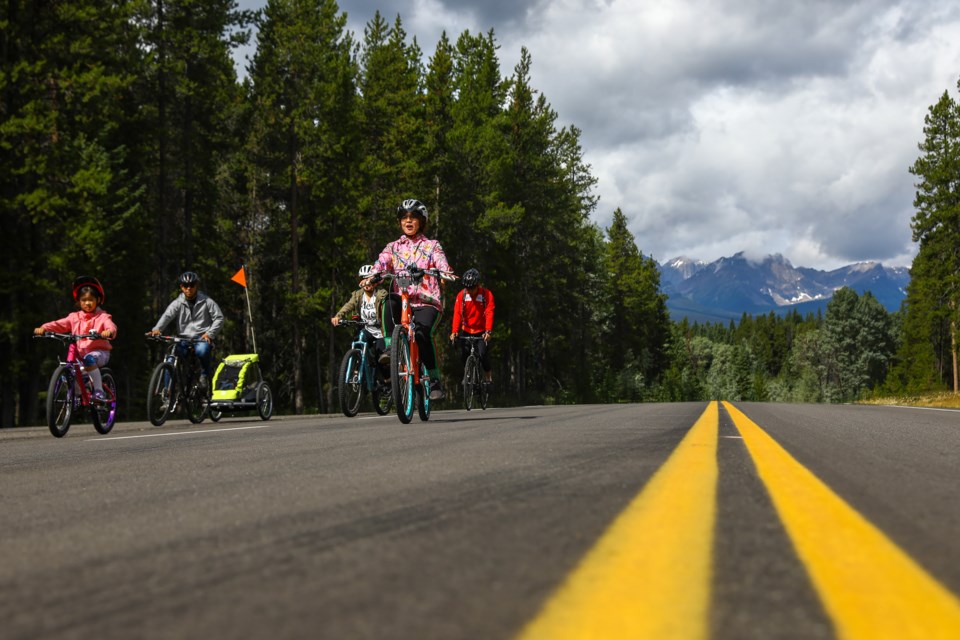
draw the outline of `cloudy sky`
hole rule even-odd
[[[875,260],[908,267],[915,252],[910,229],[915,180],[907,169],[917,158],[925,114],[945,90],[955,94],[960,73],[960,3],[953,0],[803,0],[463,0],[339,0],[352,31],[359,35],[378,7],[390,22],[399,13],[408,34],[416,37],[428,60],[443,30],[454,40],[461,33],[494,31],[500,44],[501,72],[510,74],[524,45],[533,58],[532,80],[558,114],[560,123],[579,126],[586,160],[598,180],[596,222],[605,228],[617,206],[624,210],[641,251],[662,262],[680,254],[709,261],[744,250],[751,257],[780,252],[797,266],[831,269],[856,261]],[[240,0],[241,7],[260,8],[266,0]]]

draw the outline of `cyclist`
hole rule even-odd
[[[453,325],[449,340],[454,341],[459,335],[468,336],[482,336],[483,342],[477,341],[477,350],[485,376],[484,384],[488,385],[492,384],[492,368],[487,346],[492,334],[495,308],[494,297],[491,291],[481,285],[481,273],[475,268],[469,268],[462,276],[463,289],[458,293],[454,306]],[[470,344],[465,340],[461,340],[461,360],[465,363],[470,353]]]
[[[425,236],[429,216],[426,206],[417,199],[406,199],[397,208],[396,215],[402,234],[400,238],[386,245],[373,267],[373,274],[390,273],[402,270],[412,270],[434,268],[442,272],[452,272],[440,243]],[[430,400],[439,401],[445,398],[440,378],[433,335],[442,315],[442,301],[440,284],[437,278],[426,275],[418,286],[411,286],[408,292],[412,312],[417,324],[416,340],[420,350],[420,356],[432,379]],[[401,302],[398,283],[394,281],[392,290],[387,299],[387,308],[383,314],[385,336],[389,337],[401,318]]]
[[[389,368],[389,355],[386,350],[386,345],[383,332],[382,315],[383,304],[387,296],[386,289],[378,288],[376,283],[370,281],[370,277],[373,273],[373,265],[366,264],[360,267],[358,274],[360,282],[360,288],[352,293],[349,299],[331,319],[332,326],[337,326],[342,319],[357,316],[366,324],[363,330],[363,338],[372,346],[374,359],[378,362],[378,367],[385,381],[390,379]]]
[[[80,334],[97,333],[105,339],[81,339],[76,344],[78,354],[84,365],[84,371],[89,375],[94,388],[94,400],[105,400],[100,369],[108,363],[113,345],[107,340],[116,336],[117,328],[110,315],[99,306],[105,299],[104,290],[97,278],[90,276],[80,276],[73,281],[73,297],[79,310],[63,318],[45,323],[33,331],[37,335],[42,335],[46,332],[54,332]]]
[[[182,292],[168,306],[148,335],[159,335],[175,319],[179,337],[197,341],[194,345],[195,352],[200,361],[202,371],[200,379],[201,385],[208,386],[211,370],[213,340],[223,325],[224,317],[218,304],[204,292],[199,291],[200,278],[196,272],[186,271],[177,279]],[[185,357],[190,349],[188,343],[181,342],[176,345],[177,356]]]

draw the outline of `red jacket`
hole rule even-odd
[[[459,292],[455,301],[452,328],[453,332],[475,334],[492,331],[493,327],[495,303],[493,294],[490,290],[483,287],[478,287],[476,299],[472,298],[468,290],[464,289]]]

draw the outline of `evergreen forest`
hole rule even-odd
[[[957,388],[957,323],[960,271],[960,110],[948,92],[930,109],[913,174],[917,190],[913,234],[919,247],[906,304],[891,314],[870,295],[842,288],[821,315],[770,314],[720,326],[670,321],[655,259],[643,252],[628,228],[629,210],[605,211],[606,229],[593,222],[599,206],[576,126],[559,126],[557,113],[531,80],[534,53],[523,48],[514,69],[501,69],[495,32],[448,34],[422,48],[400,19],[374,13],[361,34],[346,30],[346,15],[334,0],[270,0],[261,12],[240,11],[235,0],[9,0],[0,11],[0,234],[7,239],[0,278],[0,427],[41,424],[48,378],[61,354],[58,342],[32,339],[33,328],[74,311],[70,286],[76,275],[96,275],[106,288],[105,305],[119,327],[110,364],[118,381],[123,420],[144,419],[147,378],[163,354],[143,337],[178,292],[176,279],[183,270],[195,270],[228,319],[217,343],[217,356],[253,351],[253,335],[280,413],[337,412],[335,375],[353,335],[328,321],[357,286],[357,269],[400,235],[394,213],[402,199],[419,198],[429,208],[429,236],[439,240],[457,274],[476,266],[496,298],[496,323],[492,348],[497,404],[723,400],[843,402],[878,394]],[[460,356],[446,343],[451,313],[448,307],[436,340],[448,389],[456,389]],[[251,40],[256,49],[242,78],[236,72],[232,52]],[[230,278],[246,265],[253,324],[249,320],[244,289]],[[459,287],[447,287],[448,306]]]

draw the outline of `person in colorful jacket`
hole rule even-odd
[[[426,237],[428,214],[426,206],[417,199],[405,199],[397,209],[397,218],[402,234],[400,238],[386,245],[373,266],[373,275],[396,272],[413,268],[426,269],[433,268],[445,273],[453,273],[439,242]],[[408,290],[410,305],[418,327],[416,337],[421,359],[426,367],[432,380],[430,400],[443,400],[445,396],[440,379],[433,334],[442,317],[442,297],[439,279],[426,274],[419,285],[413,285]],[[394,280],[384,314],[384,330],[387,337],[391,336],[394,326],[400,322],[401,304],[399,285]]]
[[[148,335],[158,335],[175,319],[179,337],[195,340],[194,350],[201,363],[202,371],[200,381],[202,385],[208,384],[211,371],[213,340],[223,325],[224,317],[217,303],[204,292],[198,290],[200,279],[196,272],[188,271],[179,276],[180,295],[171,302]],[[188,353],[189,347],[188,343],[177,343],[177,355],[184,358]]]
[[[455,302],[452,329],[449,340],[454,341],[459,335],[483,337],[482,341],[477,341],[477,350],[485,377],[485,384],[492,384],[492,367],[487,346],[492,335],[495,304],[492,292],[481,285],[481,275],[477,269],[472,268],[465,271],[462,277],[463,288],[458,294]],[[470,353],[470,344],[465,340],[461,340],[461,360],[465,363]]]
[[[363,265],[359,270],[360,288],[353,292],[348,300],[331,319],[331,324],[337,327],[342,320],[357,316],[365,323],[363,338],[372,347],[374,359],[377,363],[384,380],[389,380],[390,376],[388,364],[389,360],[383,330],[382,310],[387,296],[386,290],[378,287],[376,283],[371,281],[370,277],[373,273],[373,265]]]
[[[79,310],[63,318],[45,323],[33,331],[37,335],[42,335],[47,332],[82,334],[95,333],[101,335],[101,339],[81,339],[76,344],[77,352],[84,364],[84,371],[89,375],[94,388],[94,400],[105,400],[100,369],[109,362],[112,346],[109,340],[116,337],[117,329],[111,315],[100,307],[105,298],[103,287],[96,277],[88,276],[80,276],[73,282],[73,297]]]

